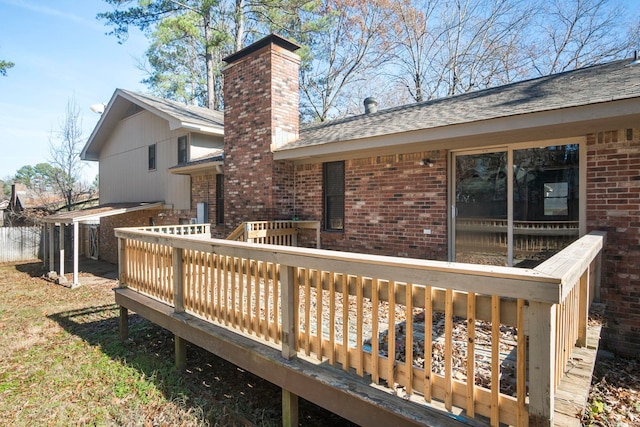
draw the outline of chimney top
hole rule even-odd
[[[293,52],[297,51],[301,46],[294,42],[276,34],[273,33],[246,47],[224,58],[223,61],[230,64],[270,44],[276,45]]]
[[[364,99],[365,113],[365,114],[369,114],[374,113],[378,111],[378,101],[373,97],[368,97]]]

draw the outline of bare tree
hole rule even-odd
[[[389,46],[385,37],[388,30],[389,4],[386,0],[377,0],[366,2],[354,0],[329,0],[324,2],[319,12],[320,16],[315,18],[319,22],[325,22],[324,26],[316,31],[309,39],[310,58],[301,68],[301,102],[303,118],[307,120],[323,121],[338,116],[343,116],[345,112],[340,110],[346,105],[340,98],[345,95],[347,88],[370,78],[372,74],[379,73],[379,67],[387,61],[389,56]]]
[[[81,175],[83,166],[80,154],[84,144],[82,125],[79,108],[74,97],[68,99],[65,115],[60,124],[58,131],[52,133],[50,140],[50,163],[53,167],[52,183],[57,193],[63,197],[67,210],[72,210],[75,204],[84,196],[91,195],[93,190],[90,186],[83,182]]]
[[[628,31],[632,26],[624,6],[614,0],[549,0],[544,2],[537,26],[538,31],[531,31],[538,37],[533,37],[529,53],[535,70],[538,75],[547,75],[617,59],[629,54],[638,40],[638,22],[636,22],[635,31]]]
[[[427,0],[415,2],[408,0],[402,0],[394,3],[392,9],[394,18],[390,36],[394,44],[393,64],[395,73],[392,77],[403,87],[407,90],[412,100],[419,103],[425,99],[424,91],[431,77],[428,72],[433,53],[437,47],[436,43],[437,37],[435,28],[431,28],[431,17],[436,8],[436,2]],[[431,97],[427,93],[426,98]]]

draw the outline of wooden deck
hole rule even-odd
[[[533,270],[387,257],[209,239],[200,236],[170,235],[152,230],[118,229],[121,288],[116,290],[116,301],[122,308],[122,331],[126,333],[126,314],[129,309],[176,333],[176,363],[184,362],[184,340],[192,342],[283,388],[284,425],[296,425],[298,395],[361,425],[431,425],[554,425],[557,399],[564,399],[564,387],[575,364],[575,347],[586,347],[588,307],[597,291],[604,235],[588,234]],[[422,323],[415,324],[416,316],[421,316]],[[441,319],[442,325],[434,325],[434,319]]]
[[[388,390],[381,387],[372,387],[370,382],[353,374],[348,376],[338,368],[328,369],[326,364],[313,358],[299,357],[291,359],[283,358],[279,347],[265,340],[256,341],[255,337],[245,336],[222,326],[213,324],[188,313],[175,313],[173,307],[126,288],[115,288],[115,300],[118,305],[132,311],[184,339],[276,385],[358,424],[365,426],[381,425],[388,426],[485,426],[482,422],[465,418],[436,408],[431,408],[392,396]]]

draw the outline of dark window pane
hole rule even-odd
[[[178,138],[178,163],[183,163],[187,162],[188,158],[187,153],[188,153],[187,146],[187,136],[183,136]]]
[[[216,224],[224,224],[224,175],[218,174],[216,177]]]
[[[344,162],[332,162],[324,164],[324,226],[328,230],[344,230]]]
[[[156,168],[156,146],[155,144],[148,146],[148,169],[151,170],[155,170]]]

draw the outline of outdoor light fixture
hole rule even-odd
[[[107,104],[101,103],[97,103],[95,104],[91,104],[90,107],[91,111],[95,112],[93,113],[101,114],[104,112],[106,105]]]
[[[434,166],[434,162],[430,159],[422,159],[419,163],[420,165],[430,167],[430,168]]]

